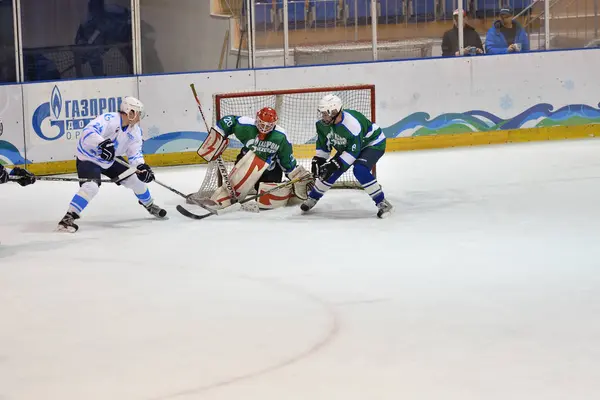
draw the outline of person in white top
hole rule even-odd
[[[105,175],[116,183],[132,190],[135,194],[140,204],[144,206],[151,215],[163,219],[166,215],[166,211],[155,204],[146,184],[154,180],[154,175],[151,169],[145,162],[142,152],[142,131],[138,124],[144,116],[144,106],[139,100],[133,97],[125,97],[121,104],[119,112],[102,114],[90,122],[84,129],[77,143],[76,165],[79,179],[90,179],[80,183],[80,188],[71,201],[67,212],[58,225],[58,230],[73,233],[77,231],[79,227],[74,221],[80,218],[82,212],[99,191],[101,175]],[[114,161],[116,157],[123,160],[123,156],[127,156],[130,165],[135,168],[135,172],[121,164]]]

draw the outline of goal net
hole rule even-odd
[[[317,136],[315,125],[319,117],[317,110],[318,102],[325,94],[330,93],[336,94],[342,99],[345,109],[351,109],[359,111],[375,123],[375,85],[355,85],[353,86],[337,86],[279,90],[275,91],[260,91],[214,94],[214,106],[213,123],[227,115],[244,116],[255,118],[257,111],[264,107],[273,107],[277,112],[279,120],[277,124],[285,130],[289,141],[293,144],[294,158],[310,172],[311,160],[316,151],[315,145]],[[210,162],[204,179],[198,192],[192,195],[192,200],[210,197],[218,187],[222,185],[222,180],[216,162]],[[228,171],[230,172],[243,145],[232,135],[229,147],[222,156]],[[360,188],[350,169],[342,175],[335,184],[333,188]]]

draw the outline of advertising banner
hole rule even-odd
[[[138,97],[136,78],[128,78],[81,80],[31,84],[23,85],[25,117],[25,141],[28,159],[34,163],[71,160],[75,159],[77,140],[86,124],[97,116],[103,113],[118,111],[123,97],[128,96]]]

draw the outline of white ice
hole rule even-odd
[[[150,187],[157,201],[170,211],[168,221],[153,220],[127,189],[105,184],[80,221],[80,232],[73,234],[52,232],[77,188],[73,183],[40,182],[25,188],[10,183],[0,187],[0,400],[128,400],[157,399],[364,400],[482,400],[588,400],[600,398],[600,140],[585,140],[385,154],[378,167],[379,179],[397,212],[388,220],[378,220],[369,197],[360,191],[331,191],[310,215],[301,215],[297,207],[255,214],[240,212],[193,222],[175,211],[181,199],[153,183]],[[204,166],[156,169],[157,177],[186,193],[198,189]]]

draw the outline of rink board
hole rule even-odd
[[[398,138],[387,139],[386,152],[421,150],[460,147],[506,144],[510,143],[591,138],[598,136],[599,126],[591,124],[582,126],[538,128],[459,134]],[[193,151],[146,155],[146,161],[153,166],[170,166],[200,164],[206,163]],[[37,174],[58,174],[75,172],[75,161],[61,161],[31,164],[28,169]],[[295,158],[312,158],[315,150],[314,145],[295,145],[294,150]],[[238,151],[237,149],[228,149],[224,157],[234,158]]]
[[[466,58],[409,60],[249,70],[218,71],[34,83],[0,86],[0,118],[5,119],[5,133],[0,139],[1,163],[25,165],[38,175],[73,172],[77,140],[84,126],[98,113],[115,110],[124,96],[131,95],[139,98],[145,103],[146,117],[142,122],[145,158],[153,167],[202,163],[195,151],[207,136],[207,128],[190,90],[190,83],[196,87],[208,126],[215,123],[214,94],[219,93],[248,92],[368,84],[375,86],[375,120],[388,139],[387,151],[400,151],[532,141],[586,138],[594,137],[600,120],[600,107],[597,96],[600,91],[600,81],[591,65],[600,64],[600,49],[572,50]],[[311,158],[314,152],[314,144],[295,144],[296,158]],[[302,105],[302,115],[312,119],[316,104]]]

